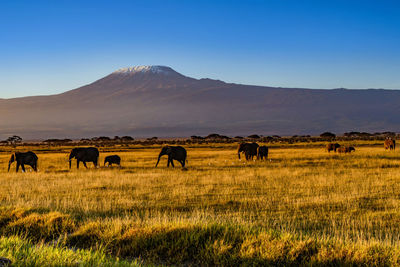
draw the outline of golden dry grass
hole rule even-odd
[[[117,153],[122,157],[122,168],[95,168],[89,163],[90,169],[68,169],[66,148],[43,149],[37,153],[39,157],[39,172],[17,173],[13,172],[7,173],[8,153],[2,153],[0,157],[1,172],[0,179],[0,203],[2,207],[22,208],[44,214],[56,211],[70,216],[74,223],[72,236],[79,237],[105,227],[96,237],[105,240],[133,234],[126,230],[133,225],[141,237],[149,233],[180,228],[189,231],[200,231],[195,227],[223,226],[227,235],[232,235],[231,231],[249,236],[241,241],[241,264],[245,258],[253,264],[278,252],[263,250],[261,235],[268,235],[268,240],[273,239],[274,233],[278,233],[280,242],[289,234],[291,240],[297,240],[293,246],[307,246],[310,241],[317,251],[307,250],[315,258],[302,258],[301,263],[311,262],[324,263],[321,259],[332,257],[331,263],[347,257],[346,263],[354,264],[373,263],[356,254],[376,246],[380,249],[389,249],[390,253],[385,250],[374,255],[389,253],[386,261],[376,263],[394,264],[397,260],[393,255],[397,255],[400,232],[400,155],[396,152],[385,151],[382,145],[376,146],[369,142],[357,142],[355,153],[343,155],[324,152],[324,144],[280,145],[273,145],[270,149],[269,160],[264,162],[238,161],[234,145],[187,146],[188,154],[188,170],[167,168],[165,158],[156,170],[154,166],[160,147],[131,147],[118,152],[119,148],[100,148],[100,162],[108,155]],[[155,261],[170,257],[168,263],[185,263],[188,259],[170,255],[154,255],[165,252],[129,253],[114,247],[109,252],[116,255],[147,257]],[[235,252],[231,238],[213,240],[213,253],[224,255]],[[343,255],[336,250],[335,258],[326,254],[331,243],[340,247],[353,248],[356,252]],[[75,237],[66,243],[83,247],[93,247],[89,239],[85,245]],[[192,246],[189,240],[187,244],[176,244],[175,254],[184,251],[184,246]],[[285,263],[300,263],[286,259],[281,261],[269,261],[270,264]],[[208,263],[218,263],[220,259],[215,258]],[[151,242],[147,240],[146,247],[150,251]],[[243,249],[249,241],[251,249]],[[204,260],[208,256],[202,255],[198,260]],[[225,259],[224,263],[233,263]]]

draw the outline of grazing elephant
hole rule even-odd
[[[121,168],[120,161],[121,163],[121,158],[117,155],[111,155],[106,157],[105,156],[104,165],[105,166],[107,162],[108,164],[108,166],[112,166],[112,164],[116,164],[120,166]]]
[[[29,152],[16,152],[11,155],[8,165],[8,172],[10,169],[11,164],[15,161],[17,162],[16,168],[16,172],[18,172],[20,165],[21,167],[23,172],[25,172],[25,164],[31,166],[36,173],[37,169],[37,163],[38,159],[37,155],[33,152],[31,151],[27,151]]]
[[[390,138],[388,138],[384,141],[384,145],[385,149],[394,150],[395,150],[395,146],[396,146],[395,142],[396,141]]]
[[[260,146],[259,148],[258,146],[257,153],[257,159],[261,159],[262,160],[267,159],[268,155],[268,147],[266,146]]]
[[[257,143],[240,143],[238,147],[238,157],[240,160],[240,154],[242,151],[245,155],[246,160],[252,160],[254,156],[257,156],[257,150],[259,146]]]
[[[351,146],[347,148],[349,154],[350,153],[353,151],[355,152],[355,148]]]
[[[186,149],[180,146],[164,146],[159,154],[157,163],[156,163],[155,167],[157,167],[161,157],[164,155],[168,155],[168,160],[167,167],[171,164],[173,168],[174,166],[173,160],[176,160],[181,163],[183,169],[185,166],[185,165],[187,154]]]
[[[98,160],[99,156],[99,152],[97,148],[93,147],[81,148],[83,147],[79,147],[77,148],[73,148],[69,156],[69,166],[71,169],[71,162],[74,157],[77,161],[77,169],[79,169],[79,163],[83,161],[83,165],[87,168],[86,162],[93,162],[94,166],[97,167]]]
[[[328,152],[332,151],[336,152],[337,150],[340,146],[340,144],[336,143],[331,143],[327,144],[326,148]]]
[[[355,151],[355,148],[351,146],[347,146],[349,147],[339,147],[337,150],[338,153],[352,153],[350,152]]]

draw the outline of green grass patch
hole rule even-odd
[[[138,266],[138,262],[121,261],[117,259],[145,259],[146,263],[174,265],[178,264],[197,265],[202,264],[232,266],[242,265],[285,266],[309,266],[343,265],[366,266],[372,265],[383,266],[395,266],[400,264],[400,248],[371,242],[367,244],[355,243],[347,244],[327,239],[321,239],[305,236],[301,237],[264,229],[260,227],[243,227],[239,225],[215,224],[202,225],[192,224],[170,224],[146,226],[123,221],[119,223],[103,221],[74,222],[69,216],[57,213],[40,214],[20,209],[1,209],[2,225],[0,229],[4,236],[0,240],[0,256],[6,257],[22,266],[65,265],[115,265]]]
[[[13,266],[144,266],[138,261],[134,261],[130,262],[111,257],[101,250],[70,249],[59,245],[47,245],[43,243],[35,243],[28,239],[21,238],[16,236],[12,236],[10,237],[0,237],[0,255],[11,260]]]

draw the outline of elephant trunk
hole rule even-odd
[[[8,166],[8,172],[9,172],[11,165],[15,160],[15,158],[14,154],[12,154],[9,161]]]
[[[71,151],[69,158],[69,167],[71,170],[71,166],[72,162],[71,164],[72,159],[74,156]]]
[[[155,167],[157,167],[159,163],[160,159],[162,155],[162,153],[160,153],[158,157],[157,163],[156,163]]]
[[[238,149],[238,158],[240,161],[240,155],[241,151],[242,150]]]

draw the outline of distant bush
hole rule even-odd
[[[321,134],[320,133],[320,137],[327,138],[334,138],[337,136],[333,133],[329,132],[325,132]]]
[[[123,136],[119,139],[122,141],[132,141],[135,139],[133,137],[129,136]]]
[[[205,137],[205,139],[212,140],[227,140],[231,139],[231,138],[227,136],[214,133],[213,134],[209,134],[209,135]]]
[[[374,135],[366,132],[356,132],[352,131],[354,132],[350,132],[344,133],[345,138],[346,137],[369,137]]]
[[[51,144],[57,145],[61,145],[72,142],[72,140],[70,139],[46,139],[48,140],[44,140],[43,143],[46,143],[50,145]]]
[[[222,136],[221,135],[214,133],[212,134],[210,134],[204,138],[208,139],[218,139]]]
[[[192,140],[203,140],[206,138],[199,136],[194,135],[190,137]]]
[[[92,141],[101,142],[107,141],[111,141],[111,138],[109,137],[103,136],[99,136],[101,137],[95,137],[91,138]]]

